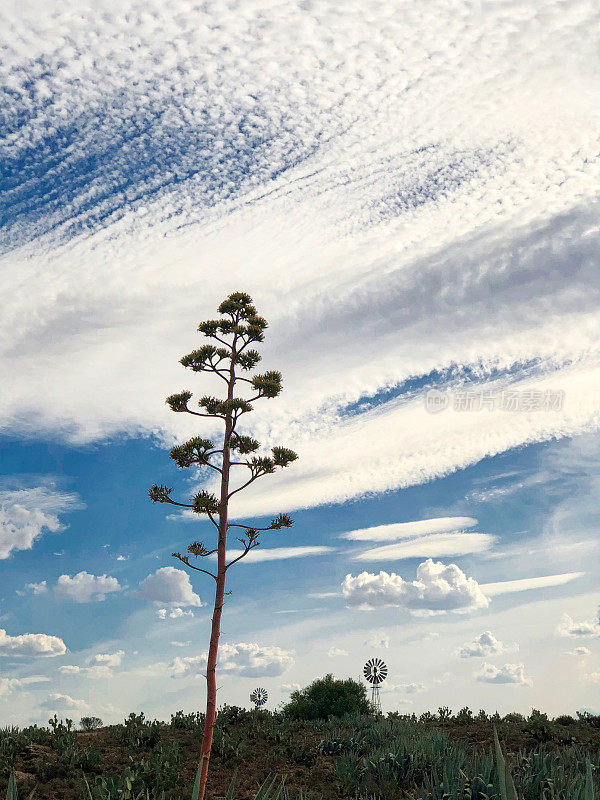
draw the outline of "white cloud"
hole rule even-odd
[[[371,647],[377,649],[382,649],[380,648],[388,649],[390,645],[391,641],[390,636],[386,633],[382,631],[376,631],[364,642],[365,646]]]
[[[335,551],[334,548],[327,546],[291,546],[289,547],[263,548],[259,547],[251,551],[238,563],[242,564],[247,563],[255,563],[320,555]],[[239,557],[244,552],[241,550],[234,549],[226,551],[228,560]]]
[[[284,692],[290,693],[301,689],[301,685],[297,683],[285,683],[280,686],[281,690]]]
[[[43,594],[47,592],[47,582],[48,581],[44,580],[38,583],[30,583],[26,584],[26,589],[30,590],[34,595],[39,595]]]
[[[95,655],[90,658],[89,663],[94,666],[105,666],[111,668],[117,667],[121,665],[124,654],[124,650],[120,650],[114,653],[100,653]]]
[[[328,649],[327,654],[328,657],[337,657],[348,656],[348,651],[344,650],[344,649],[332,646]]]
[[[477,533],[449,533],[427,535],[397,543],[373,548],[355,555],[353,559],[363,561],[384,561],[399,560],[420,557],[437,557],[461,555],[484,552],[493,546],[497,538],[489,534]]]
[[[53,16],[40,0],[13,5],[6,16],[4,74],[11,91],[7,113],[22,121],[6,145],[13,164],[23,164],[16,186],[2,293],[12,298],[0,339],[3,371],[13,376],[2,395],[2,422],[86,440],[120,431],[183,433],[186,423],[169,415],[159,400],[180,383],[172,343],[186,347],[192,320],[212,314],[217,289],[198,292],[211,285],[229,289],[248,280],[272,326],[267,354],[286,365],[286,393],[255,425],[299,440],[302,460],[268,488],[241,502],[248,508],[313,505],[419,482],[513,447],[597,426],[598,345],[597,184],[598,79],[594,36],[594,8],[582,0],[566,13],[558,0],[532,0],[531,19],[544,19],[541,28],[525,20],[517,4],[494,3],[482,13],[458,15],[441,0],[423,10],[391,5],[379,14],[362,4],[278,4],[265,13],[248,1],[223,3],[218,12],[202,3],[183,7],[160,26],[136,24],[139,2],[124,0],[121,15],[76,13],[64,3]],[[497,367],[522,378],[525,363],[541,363],[568,395],[568,409],[555,415],[477,413],[426,415],[419,402],[392,402],[346,421],[338,412],[346,403],[368,399],[408,378],[467,366],[483,380]],[[39,195],[29,196],[31,161],[53,178],[51,193],[39,179]],[[76,159],[82,153],[102,153],[104,169],[93,159]],[[45,136],[56,131],[51,166]],[[171,292],[159,293],[167,267]],[[163,10],[150,0],[148,20]],[[32,65],[47,61],[48,69],[38,74]],[[153,119],[139,138],[139,122]],[[56,303],[56,275],[64,302]]]
[[[40,538],[44,532],[56,533],[65,529],[59,520],[59,515],[81,507],[76,495],[58,492],[49,487],[41,486],[32,488],[9,490],[0,490],[0,560],[8,558],[14,550],[30,550],[36,540]]]
[[[43,707],[51,710],[52,711],[71,711],[76,710],[81,711],[89,708],[88,704],[83,701],[75,699],[67,695],[59,693],[51,693],[48,697],[42,704]]]
[[[110,666],[103,664],[95,664],[89,667],[79,667],[72,664],[67,664],[64,666],[57,669],[63,675],[84,675],[88,678],[112,678],[114,673]]]
[[[456,532],[477,525],[477,520],[470,517],[442,517],[430,519],[383,525],[353,530],[342,534],[340,538],[348,539],[354,541],[371,541],[375,542],[388,541],[395,541],[399,539],[410,539],[426,535]]]
[[[583,576],[584,572],[574,572],[555,575],[543,576],[531,578],[482,584],[481,587],[485,594],[490,597],[508,593],[526,591],[543,588],[547,588],[566,584]]]
[[[480,671],[473,674],[477,681],[496,684],[510,684],[531,685],[531,680],[525,676],[525,668],[523,664],[506,664],[500,668],[488,663],[484,663]]]
[[[233,674],[243,677],[274,677],[282,674],[294,664],[294,659],[291,652],[275,646],[261,646],[255,643],[222,644],[219,649],[218,665],[220,672]],[[180,677],[201,674],[206,665],[207,657],[206,653],[201,656],[191,657],[176,657],[170,665],[170,669],[173,677]]]
[[[172,641],[169,643],[173,646],[178,647],[187,647],[191,645],[191,640],[187,640],[189,641]]]
[[[301,458],[287,470],[271,477],[269,483],[236,496],[234,515],[268,514],[284,507],[290,510],[335,502],[344,502],[370,493],[388,491],[426,482],[523,444],[550,439],[570,431],[572,435],[595,429],[600,400],[592,387],[600,383],[600,366],[585,371],[572,367],[554,377],[511,384],[516,392],[564,391],[569,400],[562,412],[537,411],[525,414],[509,413],[500,410],[486,414],[449,412],[435,416],[426,412],[421,400],[389,401],[365,413],[338,420],[331,428],[322,432],[315,430],[293,443]],[[357,466],[354,456],[357,452],[366,454]]]
[[[169,566],[157,569],[154,573],[149,575],[140,583],[138,592],[139,596],[151,601],[171,606],[190,606],[199,607],[203,605],[198,595],[193,591],[189,575],[184,571]]]
[[[596,671],[597,672],[588,673],[583,675],[583,679],[590,682],[596,683],[600,683],[600,672]]]
[[[461,569],[454,564],[447,565],[428,559],[417,567],[417,577],[415,581],[406,581],[399,575],[382,571],[378,574],[363,572],[357,576],[347,575],[342,584],[342,593],[348,605],[369,609],[390,606],[405,607],[412,610],[440,612],[471,610],[488,606],[488,601],[475,579],[467,577]]]
[[[9,635],[4,629],[0,629],[0,656],[4,655],[31,656],[56,656],[64,654],[67,648],[63,641],[59,637],[45,634],[30,634],[30,633],[13,636]]]
[[[563,614],[560,622],[557,627],[556,631],[559,636],[574,638],[593,638],[600,637],[600,623],[594,620],[589,620],[575,621],[567,614]]]
[[[420,682],[414,682],[410,683],[405,683],[397,685],[395,688],[399,689],[408,694],[412,694],[419,693],[426,691],[426,687],[424,683]]]
[[[36,684],[49,682],[49,679],[44,676],[34,675],[23,678],[8,678],[0,677],[0,697],[5,696],[12,692],[16,689]]]
[[[578,657],[584,657],[590,655],[591,653],[590,649],[584,646],[579,646],[568,652],[568,654]]]
[[[492,632],[488,630],[483,632],[475,637],[473,641],[464,644],[456,651],[456,655],[461,658],[480,657],[486,657],[511,652],[518,650],[518,645],[514,643],[510,645],[506,645],[497,639]]]
[[[12,679],[0,677],[0,698],[8,694],[8,693],[21,686],[21,682],[17,679]]]
[[[59,672],[64,675],[76,675],[81,674],[82,670],[79,666],[75,665],[63,665],[58,668]]]
[[[180,607],[176,607],[171,609],[157,609],[157,616],[161,619],[179,619],[183,617],[193,617],[194,613],[192,609],[184,610]]]
[[[57,597],[73,601],[78,603],[101,602],[105,600],[107,595],[122,590],[121,586],[116,578],[105,575],[96,576],[85,571],[82,571],[72,576],[65,574],[60,576],[53,591]]]

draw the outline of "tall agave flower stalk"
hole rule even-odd
[[[267,322],[257,312],[248,293],[235,292],[219,305],[220,318],[201,322],[197,330],[211,341],[181,358],[181,364],[192,371],[212,374],[224,383],[224,397],[202,396],[194,409],[190,405],[194,393],[186,390],[170,396],[165,400],[173,411],[218,421],[223,431],[220,446],[205,438],[195,437],[171,450],[170,455],[179,468],[197,467],[217,474],[219,482],[218,496],[202,489],[187,503],[172,499],[172,488],[154,484],[149,491],[151,501],[183,507],[209,519],[216,531],[216,546],[194,541],[187,549],[187,554],[172,554],[188,568],[206,575],[215,580],[215,596],[206,674],[207,698],[205,722],[201,748],[199,775],[192,800],[202,800],[205,794],[216,712],[216,667],[227,570],[260,544],[261,533],[290,527],[293,521],[287,514],[279,514],[265,528],[229,521],[229,504],[232,497],[262,477],[291,464],[298,456],[286,447],[273,447],[269,455],[257,455],[261,445],[255,439],[239,430],[241,419],[253,411],[253,402],[277,397],[282,390],[282,375],[276,371],[252,374],[261,357],[251,345],[263,341]],[[237,529],[237,540],[242,546],[241,553],[231,560],[227,561],[227,542],[230,529]],[[198,566],[198,561],[217,553],[217,572]],[[240,481],[234,480],[233,471],[244,474]]]

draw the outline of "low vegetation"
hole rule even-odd
[[[417,716],[391,713],[384,717],[360,714],[303,720],[292,710],[298,706],[293,696],[286,712],[250,711],[224,705],[217,716],[213,746],[213,770],[207,798],[235,800],[343,800],[394,800],[401,797],[428,800],[598,800],[600,796],[600,716],[583,713],[551,719],[537,710],[526,716],[473,714],[467,707],[455,713],[447,708]],[[143,713],[131,714],[122,724],[92,729],[84,719],[76,731],[71,720],[50,719],[48,727],[0,728],[0,797],[14,798],[15,785],[22,799],[32,795],[43,800],[189,800],[195,780],[198,747],[204,724],[203,714],[176,712],[168,723],[147,720]],[[314,693],[314,684],[297,695],[304,699]],[[233,774],[237,783],[227,796]],[[496,729],[502,752],[493,738]]]

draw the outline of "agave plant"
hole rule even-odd
[[[7,791],[6,800],[18,800],[18,795],[16,777],[13,769],[9,777]],[[28,795],[28,800],[33,800],[35,793],[35,789]]]

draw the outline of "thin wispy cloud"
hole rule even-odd
[[[257,563],[306,557],[323,555],[334,552],[334,548],[327,546],[320,545],[316,546],[265,547],[259,547],[249,552],[239,563],[244,564]],[[244,551],[236,549],[232,549],[227,552],[228,561],[234,559],[242,555]]]
[[[526,591],[564,585],[581,577],[586,573],[580,572],[573,572],[554,575],[543,576],[482,584],[482,589],[487,595],[491,597],[502,594]]]
[[[395,523],[354,530],[341,534],[341,538],[356,541],[380,542],[395,541],[399,539],[410,539],[426,535],[456,532],[477,525],[477,520],[470,517],[443,517],[409,522]]]
[[[470,554],[483,552],[491,548],[496,540],[493,535],[478,533],[457,533],[455,534],[439,534],[425,535],[418,538],[370,549],[354,555],[354,560],[365,561],[391,561],[419,557],[429,558]]]

